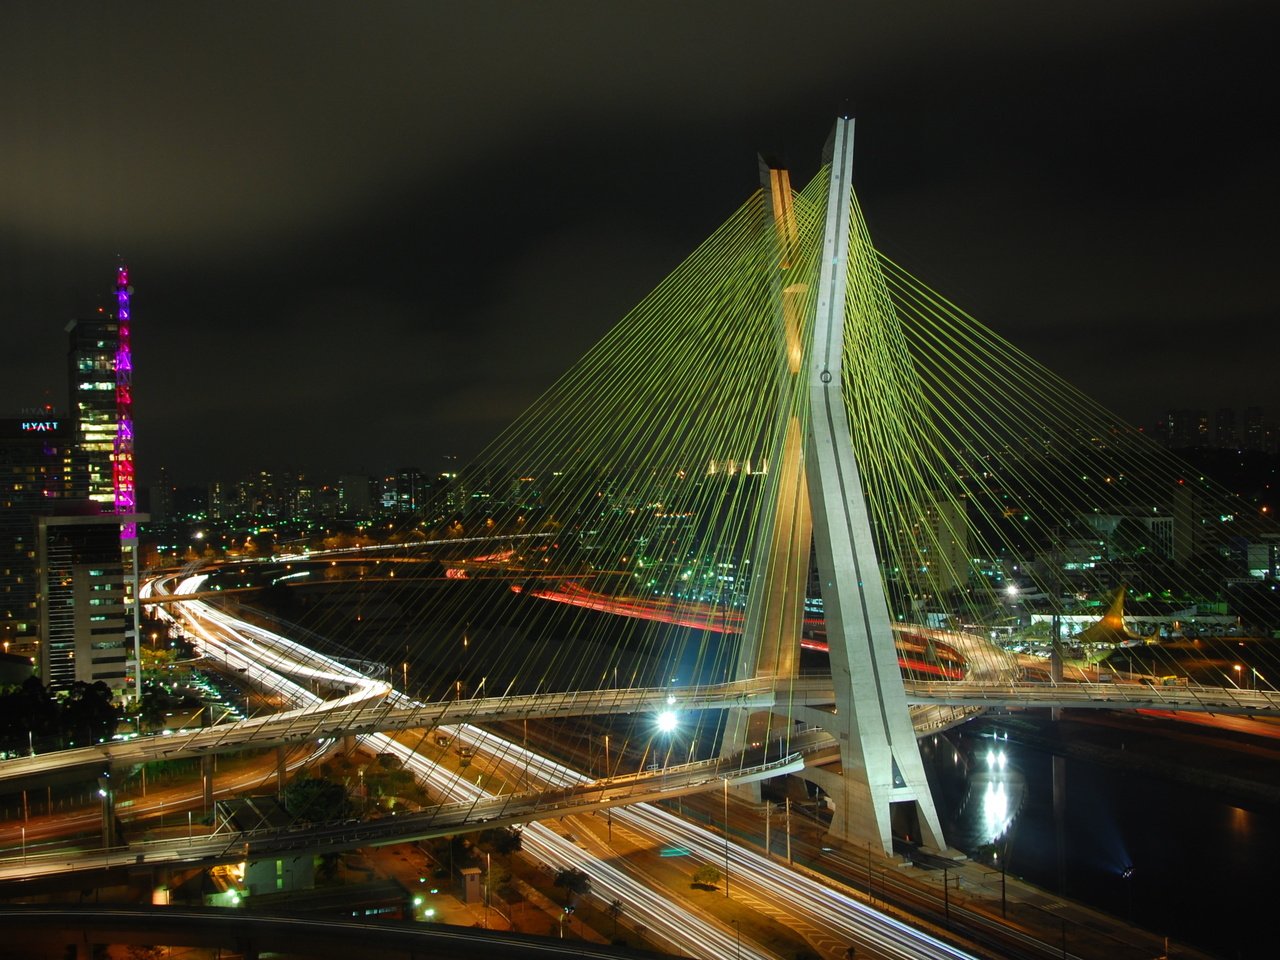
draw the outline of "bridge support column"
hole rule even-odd
[[[210,813],[214,806],[214,756],[208,754],[201,756],[200,764],[204,810],[206,815]]]
[[[835,697],[831,728],[840,746],[841,774],[839,790],[828,792],[834,805],[831,834],[842,839],[874,843],[891,855],[893,831],[892,809],[911,804],[906,831],[929,847],[942,850],[945,846],[909,713],[858,465],[855,458],[843,387],[847,273],[851,256],[868,256],[867,250],[851,251],[853,122],[848,118],[837,120],[831,143],[831,168],[812,345],[805,374],[809,400],[806,466]]]
[[[734,680],[771,677],[785,688],[797,672],[806,591],[811,557],[811,515],[804,469],[803,432],[797,408],[802,399],[798,378],[803,365],[806,285],[787,282],[798,234],[788,170],[770,168],[761,162],[761,181],[773,218],[779,260],[776,287],[779,307],[778,328],[791,388],[783,390],[776,418],[773,460],[777,487],[771,501],[766,503],[762,526],[768,532],[754,549],[753,570],[764,572],[751,578]],[[782,736],[789,740],[789,710],[776,711],[729,710],[722,742],[722,754],[728,755]],[[750,796],[759,801],[759,784],[750,784]]]
[[[276,777],[277,799],[283,801],[284,794],[287,784],[287,758],[288,752],[285,746],[278,746],[276,749]]]
[[[108,848],[116,845],[118,838],[117,834],[114,789],[111,773],[111,768],[109,764],[97,778],[98,795],[101,801],[101,831],[102,847]]]
[[[1058,614],[1053,614],[1051,628],[1051,648],[1049,662],[1049,676],[1051,683],[1060,684],[1064,681],[1064,658],[1061,637],[1060,626],[1061,622]],[[1050,708],[1051,720],[1055,722],[1062,720],[1062,707],[1057,707]]]

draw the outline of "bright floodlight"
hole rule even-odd
[[[660,732],[665,733],[670,733],[674,731],[677,725],[677,716],[674,711],[668,710],[659,714],[657,720],[657,725]]]

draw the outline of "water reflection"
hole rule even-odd
[[[1001,842],[1008,832],[1025,800],[1026,784],[1024,774],[1007,749],[1007,733],[1004,740],[997,734],[974,736],[953,733],[932,738],[934,769],[946,783],[945,800],[939,807],[948,841],[959,849],[973,853]],[[949,767],[950,771],[940,772],[938,767]]]
[[[1040,887],[1091,904],[1161,934],[1228,956],[1253,956],[1248,947],[1270,934],[1272,857],[1280,845],[1280,822],[1272,810],[1242,809],[1223,785],[1198,787],[1163,779],[1136,761],[1113,766],[1053,756],[1047,746],[1057,734],[1047,718],[988,718],[920,742],[947,842],[972,857],[1026,879]],[[1217,749],[1211,744],[1188,740],[1184,757],[1193,769],[1197,752]],[[1230,925],[1219,922],[1225,914],[1234,918]]]

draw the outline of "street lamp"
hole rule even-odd
[[[730,856],[729,833],[728,804],[728,778],[723,779],[724,827],[725,853],[725,893],[727,899],[730,895]]]

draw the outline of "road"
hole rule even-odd
[[[736,844],[729,843],[730,868],[745,892],[754,890],[759,898],[780,904],[818,932],[816,939],[840,955],[850,945],[861,944],[860,956],[959,960],[968,954],[893,919]],[[593,890],[607,902],[616,898],[626,903],[629,917],[647,927],[649,936],[673,952],[722,960],[738,957],[765,957],[748,943],[740,944],[735,932],[691,912],[667,892],[651,890],[646,878],[631,875],[624,860],[597,855],[542,823],[531,823],[524,831],[524,849],[556,870],[574,866],[591,876]],[[384,733],[368,733],[360,739],[374,753],[393,753],[432,789],[461,803],[479,804],[487,793],[467,779]],[[553,787],[569,787],[589,782],[589,777],[469,725],[458,725],[450,734],[502,758]],[[656,846],[675,836],[702,849],[725,849],[724,839],[651,806],[639,804],[617,809],[612,818]],[[297,684],[280,690],[292,704],[312,705],[315,696]],[[233,656],[244,656],[236,639],[248,632],[238,626],[223,635]],[[326,662],[322,669],[344,670],[341,664]],[[285,647],[305,661],[296,644]],[[406,699],[392,692],[387,698],[398,703]],[[253,648],[266,641],[257,634]]]

